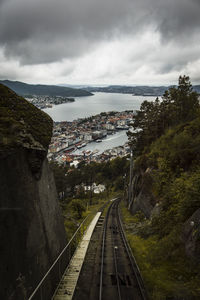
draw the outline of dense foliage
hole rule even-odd
[[[159,201],[161,206],[162,212],[154,221],[157,229],[162,236],[171,231],[173,226],[186,221],[200,206],[200,126],[200,117],[190,122],[170,130],[155,142],[151,145],[151,150],[146,157],[146,165],[147,165],[154,169],[152,173],[154,180],[153,190],[154,194]],[[161,218],[164,226],[159,225]]]
[[[139,126],[141,130],[133,134],[131,138],[134,138],[133,142],[133,146],[141,154],[137,159],[135,165],[135,170],[151,168],[153,180],[152,192],[160,204],[162,213],[156,219],[157,228],[159,232],[169,233],[173,226],[174,222],[185,222],[200,206],[200,189],[199,191],[200,181],[199,173],[200,167],[200,120],[198,95],[192,91],[192,87],[188,77],[184,76],[179,78],[179,87],[171,89],[165,92],[162,103],[157,99],[153,102],[148,103],[144,102],[134,122],[134,127]],[[158,225],[161,221],[165,226]]]
[[[148,149],[152,142],[158,138],[168,129],[174,126],[187,121],[190,121],[198,116],[199,108],[198,94],[192,90],[192,86],[190,82],[189,77],[185,76],[179,76],[179,82],[178,87],[174,87],[165,92],[163,96],[161,101],[157,98],[156,100],[151,102],[147,101],[143,102],[136,116],[133,121],[133,132],[129,133],[129,137],[136,156],[140,154],[146,149]]]
[[[153,102],[144,102],[133,123],[133,127],[136,131],[130,135],[131,143],[137,157],[134,172],[144,172],[148,167],[151,175],[153,184],[149,191],[153,196],[156,201],[156,211],[148,221],[144,221],[137,232],[137,237],[130,234],[129,238],[135,252],[141,264],[142,271],[152,299],[184,299],[199,299],[200,293],[198,286],[198,282],[200,279],[200,270],[194,263],[200,259],[200,255],[197,250],[200,245],[200,226],[196,222],[191,232],[191,237],[189,241],[184,236],[185,227],[190,217],[200,209],[200,119],[198,95],[193,90],[188,76],[179,77],[179,85],[166,91],[161,102],[157,99]],[[186,249],[189,242],[191,243],[186,256]],[[143,257],[139,257],[139,251]]]
[[[78,168],[70,167],[69,165],[65,166],[58,165],[54,162],[51,162],[50,166],[53,171],[63,213],[66,230],[69,239],[77,229],[77,228],[86,216],[90,215],[89,219],[91,222],[92,213],[96,212],[99,208],[106,204],[110,199],[115,198],[124,187],[124,173],[128,172],[129,162],[126,158],[117,158],[117,159],[104,163],[93,163],[87,164],[84,162],[79,162]],[[106,190],[98,194],[94,193],[92,186],[95,183],[105,185]]]
[[[188,300],[200,298],[199,284],[200,280],[200,269],[197,263],[200,258],[200,221],[198,227],[196,223],[192,229],[190,242],[192,243],[186,256],[187,239],[184,238],[184,229],[190,217],[200,209],[200,116],[198,94],[193,89],[188,76],[180,76],[177,88],[173,87],[164,93],[162,100],[157,99],[152,102],[144,101],[133,122],[134,132],[129,134],[129,139],[133,149],[135,158],[134,173],[144,174],[148,168],[148,174],[151,178],[151,185],[147,188],[154,198],[155,210],[150,219],[146,219],[142,211],[133,216],[123,207],[124,220],[128,225],[128,238],[140,267],[151,299],[156,300],[167,299]],[[85,203],[83,199],[87,198],[87,204],[93,196],[91,192],[87,193],[76,187],[83,185],[90,185],[94,182],[106,184],[107,189],[119,190],[124,188],[124,175],[129,173],[129,162],[124,158],[118,158],[112,161],[100,164],[92,163],[88,165],[80,163],[78,169],[64,169],[55,171],[57,184],[59,191],[67,191],[63,201],[70,205],[73,212],[78,218],[83,214],[84,208],[81,204]]]
[[[129,161],[125,158],[117,158],[113,160],[103,163],[94,163],[86,164],[83,162],[79,163],[78,168],[72,168],[60,166],[55,163],[51,163],[51,167],[54,173],[58,193],[60,193],[63,201],[68,201],[70,197],[76,196],[83,197],[91,197],[91,191],[85,193],[82,187],[85,186],[90,186],[94,183],[99,184],[104,184],[108,190],[114,189],[115,190],[123,190],[124,186],[124,174],[128,174],[129,166]]]

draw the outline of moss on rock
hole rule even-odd
[[[5,86],[0,83],[0,144],[1,152],[6,150],[10,150],[16,147],[16,146],[43,150],[47,150],[51,139],[53,122],[51,118],[45,113],[40,110],[20,96]]]

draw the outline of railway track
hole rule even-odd
[[[95,299],[104,300],[108,300],[112,299],[119,300],[147,300],[147,298],[144,287],[143,282],[139,270],[135,260],[132,255],[131,251],[127,242],[125,236],[119,214],[119,208],[118,208],[120,199],[116,199],[110,206],[107,213],[104,224],[103,231],[102,239],[101,254],[99,284],[99,296]]]
[[[130,248],[126,240],[119,213],[119,205],[120,199],[113,199],[113,200],[109,207],[105,217],[101,216],[94,231],[89,247],[81,275],[78,282],[73,300],[142,300],[147,300],[147,298],[142,279],[136,262],[133,256]]]

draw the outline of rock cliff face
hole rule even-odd
[[[51,136],[52,126],[52,121],[48,116],[4,86],[0,84],[0,200],[0,255],[1,259],[0,278],[1,285],[0,290],[0,299],[10,299],[19,300],[28,299],[28,297],[66,244],[66,238],[64,226],[57,198],[57,194],[53,176],[49,168],[46,155]],[[54,274],[48,279],[49,289],[44,299],[49,299],[53,288]]]
[[[152,190],[152,182],[151,171],[152,170],[148,169],[144,172],[142,171],[138,171],[133,178],[132,185],[132,194],[131,196],[132,200],[130,205],[130,209],[133,214],[134,214],[139,211],[142,211],[147,218],[150,218],[153,212],[154,208],[156,204],[156,201],[151,190]]]
[[[199,262],[200,260],[200,209],[199,209],[185,222],[183,230],[183,236],[182,236],[185,246],[185,251],[188,257],[195,259]]]

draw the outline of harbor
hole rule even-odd
[[[83,119],[79,119],[72,122],[56,122],[54,125],[53,135],[49,150],[48,156],[49,160],[57,161],[59,164],[72,163],[75,161],[81,161],[92,162],[90,161],[101,162],[117,156],[126,156],[129,148],[127,144],[128,138],[126,134],[134,115],[133,111],[127,111],[125,112],[110,112]]]

